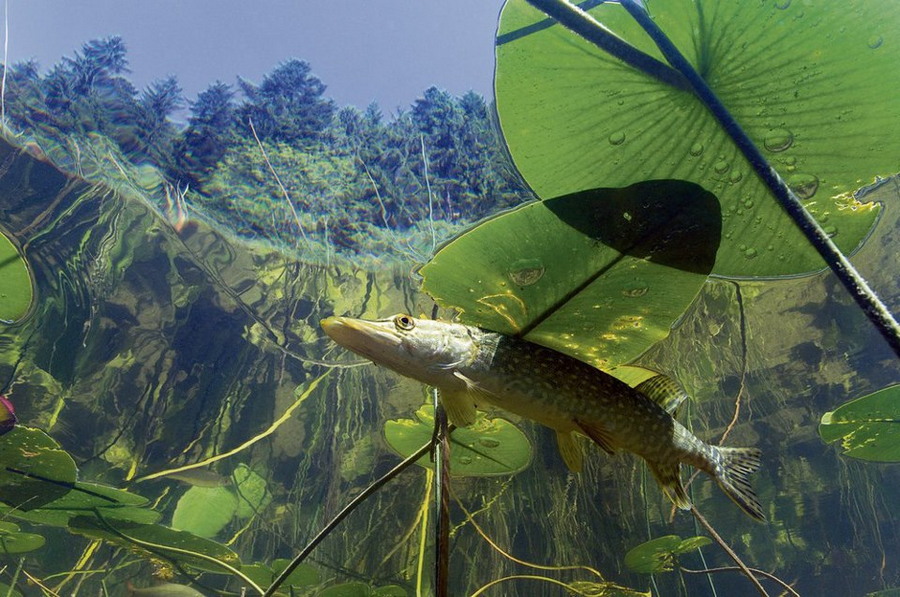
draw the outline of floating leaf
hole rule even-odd
[[[359,582],[351,582],[329,587],[317,593],[319,597],[370,597],[371,591],[369,585]]]
[[[900,385],[894,385],[871,394],[849,401],[833,411],[827,412],[822,416],[818,433],[827,444],[840,440],[845,455],[864,460],[882,462],[900,462]]]
[[[24,317],[31,305],[33,298],[33,288],[31,276],[25,261],[8,237],[0,229],[0,322],[14,322]]]
[[[290,586],[299,587],[310,586],[315,585],[321,582],[319,571],[314,567],[306,563],[302,563],[294,569],[288,577],[282,587],[287,593]],[[272,562],[272,569],[276,575],[281,573],[291,561],[287,559],[279,558]]]
[[[631,360],[668,334],[670,327],[696,297],[715,261],[721,222],[716,198],[696,185],[678,181],[650,181],[622,189],[600,189],[527,205],[486,221],[447,244],[421,270],[424,290],[443,306],[460,310],[461,321],[508,334],[524,334],[529,339],[605,369]]]
[[[455,429],[450,436],[450,471],[453,476],[489,476],[513,474],[525,469],[531,461],[532,449],[528,438],[510,422],[500,418],[490,419],[479,411],[475,424],[468,427]],[[385,424],[385,437],[390,447],[403,457],[409,456],[431,440],[434,428],[434,413],[432,405],[424,405],[416,411],[414,420],[409,419],[391,420]],[[425,455],[416,463],[433,470],[430,456]]]
[[[26,532],[22,532],[16,524],[5,521],[0,521],[0,554],[7,554],[24,553],[36,550],[44,545],[45,541],[43,536]]]
[[[234,493],[227,487],[208,487],[192,486],[178,501],[172,519],[172,528],[189,532],[200,537],[211,538],[217,534],[231,521],[237,509],[238,501]]]
[[[652,574],[662,572],[672,571],[677,555],[688,552],[711,543],[710,538],[699,536],[683,539],[676,535],[670,535],[651,540],[634,547],[626,553],[624,560],[626,567],[635,572]]]
[[[64,527],[72,517],[87,515],[93,516],[95,508],[100,510],[102,516],[112,519],[149,524],[157,522],[161,517],[159,513],[148,508],[142,508],[148,501],[145,497],[119,489],[93,483],[75,482],[72,490],[61,497],[39,508],[25,512],[10,509],[3,514],[33,523]]]
[[[176,530],[157,524],[144,525],[121,521],[107,521],[120,535],[114,532],[94,517],[82,516],[71,519],[69,526],[70,531],[92,538],[101,539],[130,549],[144,552],[153,557],[163,557],[199,571],[229,574],[224,568],[204,559],[184,553],[185,551],[198,553],[234,567],[240,567],[240,560],[235,552],[220,544],[188,532]]]
[[[74,461],[69,454],[60,448],[59,444],[44,432],[39,429],[17,426],[0,438],[0,498],[5,503],[24,511],[32,510],[55,500],[69,492],[74,485],[76,477],[76,467]]]
[[[272,497],[267,488],[266,480],[244,464],[239,464],[233,473],[234,489],[238,497],[238,503],[234,514],[239,518],[250,518],[265,509],[271,501]]]
[[[691,92],[670,86],[620,61],[555,22],[523,0],[507,0],[501,15],[497,42],[496,103],[503,134],[518,169],[541,197],[552,197],[602,186],[626,186],[642,180],[667,178],[692,181],[715,193],[723,204],[723,242],[714,273],[731,276],[771,276],[821,270],[823,262],[758,179],[731,140]],[[900,77],[873,74],[895,72],[900,59],[900,43],[871,43],[900,29],[900,3],[847,0],[838,11],[829,2],[748,2],[744,0],[670,0],[647,4],[654,21],[696,69],[759,148],[844,252],[852,251],[866,238],[879,211],[875,206],[858,204],[850,194],[876,178],[897,173],[900,148]],[[608,1],[589,10],[597,20],[644,53],[662,60],[656,45],[620,5]]]

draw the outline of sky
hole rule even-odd
[[[126,42],[132,82],[141,90],[153,80],[176,74],[188,100],[217,80],[233,84],[237,75],[256,83],[280,62],[293,57],[309,61],[314,74],[327,85],[326,95],[342,106],[350,104],[362,108],[376,100],[386,115],[407,107],[432,84],[459,96],[470,89],[488,97],[492,95],[493,41],[502,0],[222,0],[6,0],[8,12],[8,63],[36,58],[43,74],[64,56],[70,56],[87,40],[120,34]]]

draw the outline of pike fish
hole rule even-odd
[[[692,507],[681,480],[681,464],[688,464],[707,473],[746,514],[759,521],[766,520],[748,477],[760,467],[759,449],[714,446],[701,441],[675,419],[674,411],[687,395],[678,383],[663,375],[652,377],[634,388],[606,373],[568,355],[528,341],[468,325],[401,315],[375,321],[333,316],[321,321],[322,330],[337,344],[398,373],[437,388],[450,422],[460,427],[475,421],[476,406],[488,404],[522,416],[555,430],[560,453],[568,468],[576,473],[582,469],[583,454],[574,434],[586,435],[610,455],[621,448],[643,457],[666,496],[682,510]]]

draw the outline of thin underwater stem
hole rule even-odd
[[[436,552],[435,565],[435,593],[437,597],[447,597],[449,582],[449,489],[450,457],[449,426],[446,412],[438,397],[438,391],[435,387],[431,389],[435,411],[435,467],[436,505],[437,512],[435,531],[436,535],[435,548]]]
[[[760,151],[702,77],[650,17],[646,10],[633,0],[621,0],[621,4],[652,39],[672,67],[688,81],[691,90],[710,112],[733,142],[787,214],[825,261],[856,302],[876,327],[894,351],[900,358],[900,325],[886,306],[819,224],[803,206],[801,202],[777,172],[770,165]]]
[[[765,589],[747,566],[722,538],[705,518],[700,513],[695,505],[691,505],[691,512],[695,518],[704,528],[714,540],[737,565],[739,569],[752,583],[762,597],[769,597]]]
[[[762,576],[780,585],[786,592],[795,597],[800,597],[799,593],[791,586],[774,575],[765,571],[753,568],[748,569],[753,573]],[[725,567],[709,568],[697,570],[690,569],[683,567],[679,567],[682,572],[692,574],[709,574],[721,572],[738,571],[742,570],[736,566],[727,566]]]
[[[433,441],[429,441],[412,454],[370,485],[344,507],[303,549],[288,565],[266,590],[262,597],[271,597],[290,575],[299,564],[303,562],[321,541],[325,539],[338,525],[347,516],[361,503],[388,482],[431,450],[433,445]]]

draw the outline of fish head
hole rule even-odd
[[[377,320],[368,320],[345,317],[330,317],[321,321],[321,325],[326,334],[339,345],[370,360],[375,363],[427,384],[443,388],[459,385],[459,381],[454,375],[455,369],[472,361],[477,353],[477,345],[473,335],[476,329],[460,324],[414,317],[401,313],[389,318]]]

